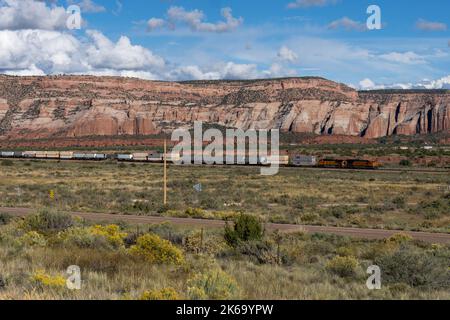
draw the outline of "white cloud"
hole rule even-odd
[[[445,31],[447,30],[447,26],[445,23],[437,22],[433,22],[427,21],[423,19],[419,19],[416,24],[416,28],[420,30],[427,31]]]
[[[334,21],[329,24],[328,27],[330,29],[338,29],[342,28],[348,31],[353,31],[351,30],[359,31],[363,31],[367,30],[367,28],[366,24],[353,20],[347,17],[342,18]]]
[[[149,32],[150,31],[152,31],[156,29],[161,28],[166,25],[166,21],[162,19],[156,18],[150,18],[147,23]]]
[[[450,75],[446,76],[437,80],[427,81],[422,82],[420,85],[427,89],[450,89]]]
[[[418,83],[406,83],[382,84],[375,84],[372,80],[368,79],[363,79],[365,80],[360,81],[358,89],[363,90],[369,90],[392,89],[400,89],[404,90],[417,89],[426,89],[430,90],[437,89],[450,89],[450,75],[436,80],[424,80]]]
[[[20,30],[18,31],[0,31],[0,43],[2,43],[2,49],[0,52],[0,70],[8,72],[18,72],[37,71],[36,75],[42,72],[48,73],[62,73],[76,71],[82,63],[79,53],[80,47],[80,42],[70,34],[66,34],[55,31],[37,30]]]
[[[297,61],[298,59],[298,58],[297,54],[286,46],[282,46],[279,51],[277,56],[278,56],[279,59],[283,61],[287,61],[292,63]]]
[[[67,1],[68,5],[74,4],[79,6],[83,14],[84,13],[94,13],[105,12],[106,8],[102,6],[97,4],[91,0],[83,0],[79,1],[75,0],[69,0]]]
[[[337,2],[337,0],[297,0],[293,2],[292,2],[287,5],[287,8],[292,9],[303,8],[321,6],[325,6],[329,4],[333,4]]]
[[[2,0],[0,3],[0,30],[12,30],[31,29],[54,30],[60,30],[66,28],[66,22],[68,15],[63,7],[56,6],[48,7],[45,2],[30,0]]]
[[[163,68],[165,64],[164,59],[155,55],[149,50],[140,46],[132,45],[129,38],[122,36],[116,44],[110,40],[101,33],[99,31],[87,31],[88,36],[93,40],[86,50],[86,54],[87,60],[92,67],[97,68],[105,68],[127,70],[147,70],[153,68]]]
[[[231,62],[226,63],[219,63],[207,68],[203,68],[194,65],[190,66],[184,66],[175,68],[167,73],[166,78],[172,80],[207,80],[230,79],[252,79],[261,78],[262,74],[258,72],[256,64],[238,64]]]
[[[413,52],[409,51],[407,52],[401,53],[397,52],[393,52],[385,54],[380,55],[379,57],[387,61],[413,65],[416,64],[422,64],[426,63],[425,59],[419,55]]]
[[[232,31],[238,27],[243,23],[243,17],[237,18],[233,17],[231,8],[221,8],[221,14],[225,20],[214,23],[205,22],[205,14],[200,10],[187,11],[182,7],[172,6],[167,12],[167,20],[156,18],[152,18],[148,21],[149,31],[166,26],[173,30],[180,23],[189,26],[192,31],[199,32],[213,32],[220,33]]]

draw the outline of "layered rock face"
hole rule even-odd
[[[4,139],[71,138],[93,136],[152,135],[182,127],[190,128],[195,120],[244,129],[277,129],[299,133],[313,133],[321,135],[344,135],[374,138],[398,134],[409,135],[450,131],[450,91],[358,92],[346,86],[320,78],[298,78],[246,81],[206,81],[175,83],[150,81],[125,78],[80,76],[24,77],[0,76],[0,137]]]

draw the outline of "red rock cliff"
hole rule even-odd
[[[319,78],[299,78],[249,81],[205,81],[176,83],[149,81],[125,78],[80,76],[42,77],[18,77],[0,76],[0,138],[26,139],[56,137],[73,137],[121,135],[151,135],[181,127],[190,127],[195,119],[228,127],[266,129],[279,128],[285,131],[312,133],[324,135],[344,135],[374,138],[397,134],[407,135],[450,131],[450,91],[398,91],[358,92],[344,85]]]

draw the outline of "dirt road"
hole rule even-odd
[[[221,228],[225,226],[225,221],[219,220],[211,220],[187,218],[160,217],[152,216],[141,216],[117,214],[72,212],[71,215],[80,217],[93,222],[118,222],[122,221],[132,224],[154,224],[168,222],[177,225],[198,227],[211,228]],[[278,224],[269,223],[265,225],[266,229],[271,231],[278,230],[282,232],[292,232],[305,231],[311,233],[318,233],[331,234],[366,239],[383,239],[391,236],[401,231],[376,229],[366,229],[343,227],[312,226],[306,225]],[[431,243],[450,244],[450,234],[441,233],[419,232],[402,231],[415,239]],[[34,210],[26,208],[0,208],[0,213],[6,213],[15,216],[25,216],[34,213]]]

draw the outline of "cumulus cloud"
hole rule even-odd
[[[90,65],[94,68],[100,69],[105,68],[127,70],[147,70],[153,68],[163,68],[165,64],[164,59],[155,55],[149,50],[141,46],[132,45],[128,37],[123,36],[115,43],[110,40],[100,32],[91,30],[86,32],[92,41],[86,50],[86,58]]]
[[[233,17],[231,8],[221,8],[221,14],[225,20],[214,23],[205,22],[206,17],[203,11],[197,9],[190,11],[185,10],[183,7],[171,6],[167,12],[167,19],[155,18],[151,18],[147,23],[149,31],[164,27],[165,26],[172,30],[175,29],[178,24],[184,24],[190,27],[191,30],[197,32],[213,32],[220,33],[232,31],[238,27],[243,23],[243,17],[237,18]]]
[[[14,75],[85,74],[89,75],[134,77],[151,80],[203,80],[226,79],[251,79],[263,77],[263,73],[259,72],[256,64],[240,64],[232,62],[220,62],[207,66],[181,66],[168,63],[164,58],[141,46],[132,44],[129,38],[122,36],[117,41],[113,41],[100,32],[95,30],[86,31],[87,38],[80,40],[71,34],[57,31],[39,30],[22,30],[14,31],[6,30],[0,32],[0,42],[2,46],[0,53],[0,73]]]
[[[90,0],[83,0],[79,1],[73,0],[68,0],[67,3],[69,5],[73,5],[71,4],[77,5],[79,6],[82,12],[89,13],[97,13],[106,11],[106,8],[102,6],[95,3],[94,1]]]
[[[344,29],[348,31],[363,31],[367,30],[367,27],[365,23],[362,23],[351,19],[347,17],[342,18],[334,21],[329,24],[328,27],[330,29],[335,29],[333,30],[340,29]]]
[[[105,70],[115,70],[119,72],[157,72],[165,67],[164,59],[154,54],[149,50],[140,46],[132,45],[128,37],[121,37],[117,42],[113,42],[98,31],[87,31],[88,40],[83,42],[69,34],[56,31],[38,30],[21,30],[19,31],[0,31],[0,42],[2,46],[0,53],[0,72],[19,75],[24,73],[40,75],[44,74],[68,74],[101,72]]]
[[[445,23],[437,22],[433,22],[427,21],[423,19],[419,19],[416,24],[416,28],[423,31],[445,31],[447,30],[447,26]]]
[[[282,46],[278,52],[278,54],[277,55],[280,60],[289,62],[293,63],[294,62],[298,59],[298,55],[286,46]]]
[[[225,63],[218,63],[207,68],[202,68],[198,66],[183,66],[175,68],[167,73],[166,78],[172,80],[199,80],[238,79],[254,79],[262,77],[262,74],[258,72],[257,66],[254,64],[237,64],[233,62],[229,62]]]
[[[292,2],[287,5],[287,8],[291,9],[304,8],[321,6],[325,6],[331,4],[333,4],[337,2],[337,0],[297,0],[293,2]]]
[[[0,31],[0,42],[2,45],[2,50],[0,50],[0,71],[4,73],[15,73],[19,74],[28,73],[42,74],[57,73],[63,73],[76,71],[82,68],[82,60],[79,54],[81,44],[76,38],[71,35],[55,31],[37,30],[20,30],[18,31]]]
[[[66,28],[66,22],[68,15],[63,7],[57,6],[48,7],[44,1],[24,0],[0,0],[0,30],[14,30],[31,29],[54,30],[60,30]]]
[[[375,84],[372,80],[367,78],[361,81],[360,81],[358,89],[363,90],[370,90],[393,89],[401,89],[405,90],[416,89],[426,89],[430,90],[439,89],[450,89],[450,75],[436,80],[424,80],[418,83],[399,83],[384,85],[386,84]]]

